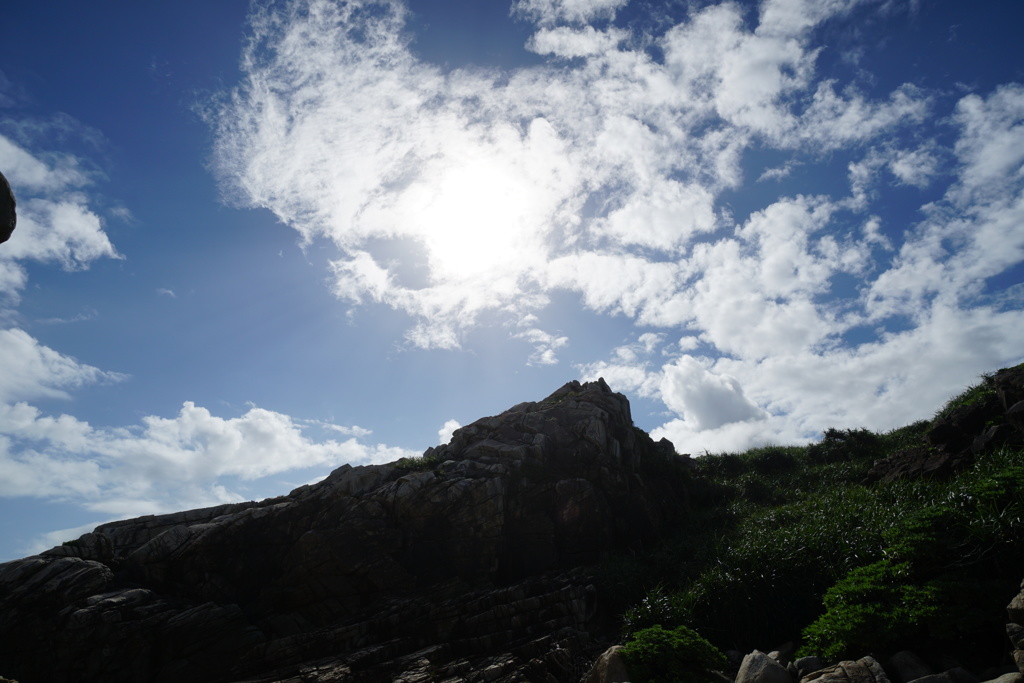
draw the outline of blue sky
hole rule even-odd
[[[56,1],[7,7],[0,53],[0,166],[19,198],[19,226],[0,257],[0,561],[36,552],[112,519],[278,495],[349,463],[387,462],[445,441],[451,429],[522,401],[540,399],[568,380],[602,377],[632,400],[635,424],[693,454],[813,440],[828,426],[888,429],[932,414],[950,394],[1024,355],[1024,46],[1018,38],[1024,7],[1016,1],[773,0],[735,3],[621,0],[196,2],[115,4]]]

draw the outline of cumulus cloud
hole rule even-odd
[[[344,440],[315,440],[304,433],[304,426],[285,414],[253,407],[239,417],[223,418],[187,401],[175,417],[146,416],[139,425],[119,428],[97,428],[68,414],[48,415],[27,401],[44,398],[70,398],[70,392],[89,384],[124,381],[126,376],[89,366],[43,345],[21,329],[0,330],[0,362],[6,370],[0,377],[0,496],[26,496],[69,502],[112,517],[140,515],[242,500],[242,496],[221,483],[227,478],[249,481],[299,468],[387,462],[413,454],[403,449],[360,442],[370,431],[360,427],[316,424],[350,437]]]
[[[458,421],[452,419],[445,422],[443,426],[438,431],[439,444],[447,444],[450,442],[454,432],[462,426]]]
[[[246,482],[290,470],[309,467],[388,462],[411,454],[407,450],[378,445],[365,445],[353,437],[343,441],[327,440],[316,441],[303,434],[303,428],[287,415],[255,407],[235,418],[221,418],[188,401],[173,419],[147,415],[137,427],[100,430],[69,415],[49,416],[25,402],[0,406],[0,481],[0,496],[31,496],[75,502],[97,512],[119,515],[178,510],[190,503],[208,505],[242,498],[219,482],[230,476]]]
[[[735,378],[710,372],[691,356],[685,355],[665,368],[662,377],[661,398],[669,408],[683,417],[686,422],[692,423],[695,431],[713,430],[728,424],[763,419],[765,413],[746,398],[742,388]]]
[[[528,363],[548,364],[569,341],[535,327],[536,314],[557,291],[577,293],[582,307],[636,324],[638,341],[578,367],[585,377],[605,376],[615,387],[661,400],[676,416],[660,430],[685,442],[738,448],[759,440],[800,440],[845,420],[880,428],[914,397],[942,400],[935,387],[901,381],[898,353],[927,365],[950,361],[946,384],[1020,358],[1012,343],[1020,314],[1012,296],[995,305],[985,282],[1022,261],[1021,86],[1011,84],[955,101],[910,82],[870,95],[859,76],[824,75],[819,64],[830,49],[819,29],[848,20],[853,12],[886,12],[886,4],[865,0],[765,0],[754,13],[734,2],[707,3],[639,38],[615,19],[624,1],[519,0],[512,15],[537,24],[526,48],[545,58],[543,64],[505,71],[467,67],[448,70],[420,61],[409,51],[405,8],[401,2],[295,0],[255,14],[243,64],[245,80],[207,111],[216,136],[215,165],[226,193],[239,205],[268,208],[307,240],[330,239],[342,252],[333,265],[334,293],[353,305],[386,305],[411,315],[410,344],[455,349],[485,315],[511,318],[510,333],[535,345]],[[735,217],[728,198],[756,180],[777,195]],[[886,209],[894,188],[933,193],[893,223]],[[951,325],[963,325],[962,345],[942,349],[933,335]],[[772,163],[746,179],[745,156],[773,151]],[[937,117],[952,124],[955,142],[921,129]],[[805,192],[796,180],[807,174],[832,179]],[[814,384],[806,369],[843,376]]]

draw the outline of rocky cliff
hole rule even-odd
[[[593,639],[610,625],[587,569],[612,552],[639,552],[685,517],[687,465],[667,441],[656,442],[632,425],[628,401],[601,381],[567,384],[543,401],[522,404],[458,430],[449,445],[428,449],[422,458],[378,466],[340,467],[324,480],[276,499],[114,522],[43,554],[0,565],[0,672],[24,683],[74,681],[371,681],[382,680],[519,681],[570,680],[599,651]]]

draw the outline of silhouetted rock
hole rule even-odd
[[[1,172],[0,175],[0,243],[7,241],[11,236],[16,226],[16,201],[10,186],[7,180]]]
[[[685,514],[687,470],[667,441],[656,443],[632,425],[628,401],[601,381],[567,384],[543,401],[523,404],[457,430],[450,444],[427,450],[423,459],[376,466],[340,467],[324,480],[279,498],[111,523],[44,554],[0,565],[0,670],[22,681],[330,681],[416,680],[424,670],[457,682],[484,670],[486,680],[569,680],[582,674],[600,651],[587,633],[601,628],[601,604],[586,569],[613,551],[640,551]]]
[[[1024,365],[1001,370],[983,381],[983,389],[973,399],[934,419],[920,444],[906,448],[875,462],[866,479],[867,483],[878,481],[891,481],[902,478],[947,477],[970,466],[980,454],[1008,445],[1018,446],[1024,442]]]
[[[933,674],[932,670],[925,661],[915,653],[907,650],[902,650],[893,654],[889,659],[889,668],[895,672],[897,680],[905,683]]]

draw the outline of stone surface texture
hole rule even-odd
[[[809,683],[813,681],[821,683],[889,683],[889,679],[882,667],[873,657],[866,656],[856,660],[847,660],[805,676],[801,679],[801,683]]]

